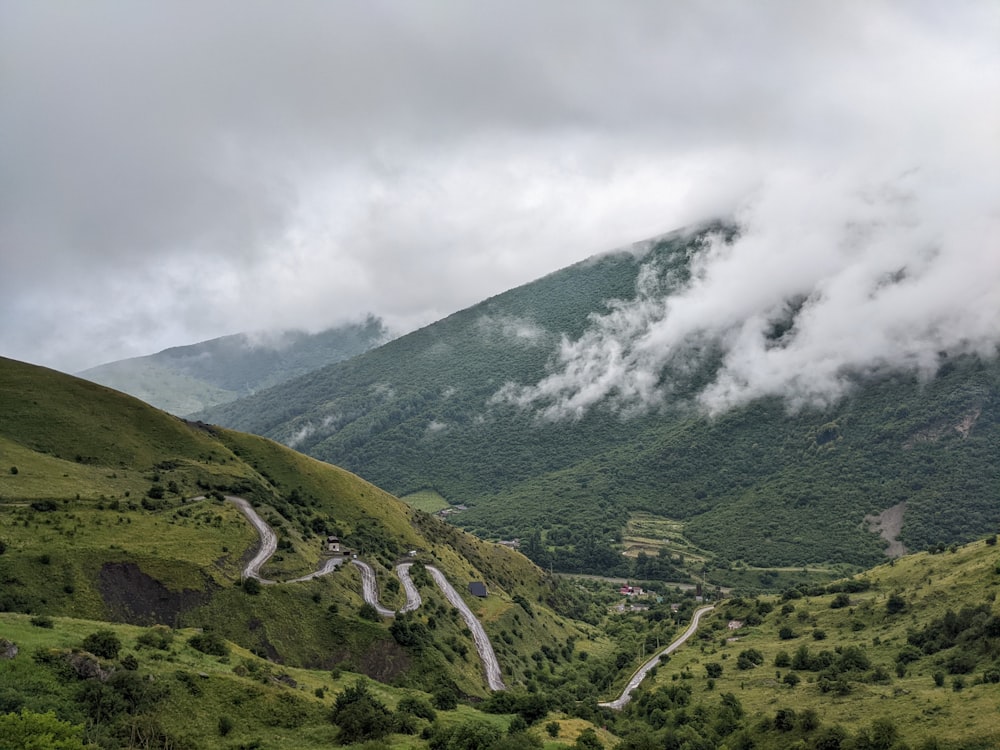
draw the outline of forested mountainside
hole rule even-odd
[[[883,558],[888,541],[874,532],[871,518],[885,511],[902,523],[897,538],[908,550],[969,539],[992,528],[1000,518],[995,498],[1000,486],[997,464],[1000,370],[995,359],[943,355],[931,380],[887,369],[851,374],[848,395],[829,406],[792,409],[782,398],[764,398],[709,418],[692,399],[716,374],[721,355],[710,346],[682,353],[663,369],[660,384],[670,397],[655,409],[628,411],[605,402],[573,418],[556,420],[502,398],[508,384],[534,384],[551,372],[560,342],[579,340],[597,315],[609,314],[653,283],[668,294],[691,276],[691,262],[709,238],[732,237],[735,230],[715,226],[673,235],[625,251],[598,256],[488,300],[371,351],[247,398],[201,413],[197,418],[265,435],[357,473],[399,495],[428,489],[465,508],[449,518],[487,538],[520,538],[524,550],[540,564],[558,569],[636,575],[636,559],[623,555],[623,529],[641,511],[678,525],[711,574],[741,563],[760,566],[869,565]],[[774,327],[775,342],[794,325],[798,307],[790,299],[787,319]]]
[[[389,340],[389,333],[380,319],[370,315],[360,323],[347,324],[315,333],[292,331],[263,335],[241,333],[185,346],[170,348],[155,354],[108,363],[80,372],[79,376],[129,394],[174,414],[185,415],[247,395],[305,374],[313,370],[360,354]]]

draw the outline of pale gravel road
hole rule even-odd
[[[714,606],[705,606],[696,610],[689,626],[682,635],[652,657],[634,674],[619,697],[613,701],[597,703],[599,707],[621,710],[631,699],[631,694],[643,680],[651,669],[659,663],[661,657],[671,653],[685,643],[697,630],[701,616],[714,609]]]
[[[441,571],[434,567],[426,566],[435,582],[452,605],[458,609],[473,635],[476,647],[483,664],[488,687],[495,691],[507,689],[502,680],[500,667],[491,643],[482,625]]]
[[[275,552],[277,548],[277,539],[273,530],[256,512],[247,500],[233,496],[227,496],[226,499],[234,503],[257,530],[260,537],[260,546],[256,554],[246,565],[243,572],[244,578],[253,578],[264,584],[273,584],[277,582],[262,578],[260,574],[260,569]]]
[[[501,678],[502,673],[492,645],[482,625],[441,571],[432,566],[427,566],[428,571],[449,602],[458,609],[473,636],[475,645],[483,665],[488,687],[494,691],[507,689]],[[260,577],[260,569],[277,549],[277,539],[274,532],[245,499],[229,495],[227,499],[234,503],[258,531],[261,540],[260,548],[251,561],[244,567],[244,577],[254,578],[264,584],[272,585],[278,582]],[[351,562],[360,570],[362,583],[362,598],[384,617],[395,617],[396,611],[383,606],[379,600],[377,583],[374,571],[370,565],[354,558]],[[395,571],[403,586],[407,602],[397,611],[404,613],[416,610],[423,603],[419,591],[408,574],[412,563],[406,562],[396,566]],[[307,575],[286,582],[306,581],[328,574],[344,561],[344,556],[326,560],[320,569]]]

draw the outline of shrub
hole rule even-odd
[[[44,615],[39,615],[31,618],[30,622],[32,626],[43,628],[52,629],[54,625],[52,618]]]
[[[331,716],[331,721],[340,728],[339,741],[343,744],[350,744],[372,740],[381,739],[392,731],[392,716],[387,707],[371,694],[364,678],[359,678],[354,685],[345,689],[337,698]]]
[[[28,748],[59,748],[63,750],[82,750],[93,745],[83,743],[83,727],[66,722],[57,718],[54,712],[42,714],[22,708],[19,714],[11,712],[0,716],[0,736],[5,737],[5,746]]]
[[[456,693],[449,687],[440,688],[434,692],[432,698],[434,707],[440,710],[452,710],[457,707],[458,701]]]
[[[261,590],[261,584],[258,579],[251,577],[246,577],[242,583],[242,587],[245,593],[255,596],[259,594]]]
[[[557,721],[552,721],[547,723],[545,728],[547,733],[551,738],[555,738],[559,735],[560,729],[560,725]]]
[[[738,669],[744,670],[751,669],[763,663],[763,656],[759,650],[755,649],[745,649],[738,654],[737,663]]]
[[[193,635],[188,641],[188,644],[193,648],[208,655],[224,657],[229,655],[229,647],[221,637],[214,633],[201,633]]]
[[[119,638],[113,631],[107,630],[99,630],[85,637],[82,643],[82,648],[99,657],[107,659],[117,659],[122,644]]]
[[[826,639],[827,635],[825,631],[821,629],[814,629],[812,633],[813,639],[818,641]]]
[[[723,667],[719,662],[706,663],[705,666],[706,672],[709,678],[715,679],[721,677],[723,671]]]
[[[231,732],[234,727],[234,722],[229,716],[221,716],[218,721],[218,729],[220,736],[226,737]]]
[[[173,640],[173,632],[166,626],[158,625],[146,630],[138,636],[136,640],[138,645],[153,648],[160,650],[168,650]]]
[[[849,595],[846,593],[842,592],[837,594],[831,602],[830,607],[835,609],[844,608],[850,606],[851,602]]]
[[[796,635],[790,626],[783,626],[779,631],[779,638],[782,640],[789,640],[794,639]]]
[[[422,698],[416,697],[405,697],[398,702],[397,710],[426,720],[432,722],[436,719],[436,713],[428,701]]]
[[[886,608],[888,615],[894,615],[906,610],[906,602],[902,595],[898,593],[892,593],[887,601]]]
[[[359,617],[366,620],[374,622],[379,622],[381,619],[375,607],[366,602],[361,605],[359,612]]]
[[[774,726],[778,731],[785,732],[791,731],[795,727],[796,713],[793,709],[788,708],[778,709],[775,715],[774,722]]]

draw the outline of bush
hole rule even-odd
[[[214,633],[200,633],[193,636],[188,640],[188,644],[193,648],[208,655],[224,657],[229,655],[229,647],[221,637]]]
[[[99,630],[85,637],[82,643],[82,648],[87,651],[99,657],[107,659],[117,659],[122,645],[121,641],[113,631],[107,630]]]
[[[546,731],[551,738],[555,738],[559,735],[560,729],[560,724],[555,721],[551,721],[546,724]]]
[[[751,669],[762,664],[764,660],[760,651],[756,649],[747,649],[740,652],[737,659],[737,668],[743,670]]]
[[[359,617],[366,620],[374,622],[379,622],[381,619],[375,607],[366,602],[361,605],[359,612]]]
[[[148,629],[139,635],[136,640],[138,645],[161,650],[168,650],[173,640],[173,633],[167,626],[159,625]]]
[[[231,732],[234,727],[234,722],[229,716],[220,716],[218,723],[218,729],[220,736],[226,737]]]
[[[428,701],[418,697],[405,697],[398,702],[397,709],[400,712],[407,713],[419,718],[432,722],[436,719],[436,713]]]
[[[52,629],[54,625],[52,618],[44,615],[39,615],[31,618],[30,622],[32,626],[43,628]]]
[[[340,728],[339,741],[343,744],[350,744],[383,738],[393,730],[392,716],[387,707],[371,694],[364,679],[360,677],[354,685],[345,689],[337,698],[331,716],[331,721]]]
[[[894,615],[904,611],[906,608],[906,600],[898,593],[892,593],[887,601],[886,608],[888,615]]]
[[[710,663],[706,663],[705,666],[706,672],[708,677],[714,679],[721,677],[723,670],[723,666],[717,662]]]
[[[457,707],[458,701],[456,693],[451,688],[445,687],[435,691],[432,698],[434,707],[440,710],[452,710]]]
[[[846,593],[842,592],[837,594],[831,602],[830,607],[836,609],[849,607],[851,603],[850,596]]]
[[[774,728],[779,731],[784,732],[788,732],[794,729],[796,721],[796,712],[792,709],[791,708],[780,709],[776,712],[774,720]]]
[[[255,596],[259,594],[261,590],[261,584],[258,579],[251,577],[246,577],[242,583],[242,587],[245,593]]]

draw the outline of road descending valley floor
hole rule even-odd
[[[629,681],[620,696],[611,702],[599,702],[598,706],[620,711],[630,700],[632,693],[647,675],[650,670],[659,663],[662,656],[670,654],[682,645],[697,631],[701,617],[715,608],[712,606],[704,606],[695,611],[690,624],[682,635],[654,655],[638,669]]]
[[[277,538],[275,532],[256,512],[246,499],[227,495],[227,500],[233,502],[256,529],[260,537],[260,546],[254,557],[244,566],[243,577],[253,578],[266,585],[306,581],[328,574],[345,561],[345,557],[336,557],[325,560],[322,566],[316,571],[307,575],[281,582],[263,578],[259,570],[277,550]],[[482,625],[455,589],[438,568],[427,565],[426,569],[451,605],[458,610],[473,636],[474,642],[482,664],[489,689],[494,691],[506,689],[492,644]],[[395,617],[396,611],[380,604],[375,571],[369,564],[357,559],[351,559],[352,564],[360,571],[362,598],[384,617]],[[406,597],[406,603],[397,611],[404,613],[416,610],[422,603],[419,591],[408,574],[412,563],[406,562],[395,566],[396,574],[402,584]]]

